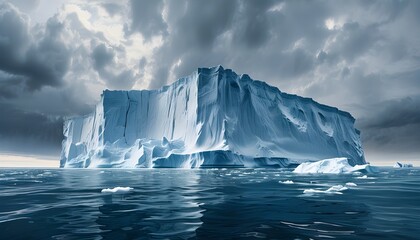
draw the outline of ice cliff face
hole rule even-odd
[[[227,166],[242,167],[284,167],[302,162],[337,157],[346,157],[352,165],[365,163],[358,130],[354,129],[354,118],[348,113],[316,102],[311,99],[285,93],[260,81],[254,81],[247,75],[238,75],[230,69],[224,69],[220,66],[212,68],[201,68],[192,74],[158,90],[104,91],[100,102],[92,114],[67,120],[64,125],[64,140],[62,146],[61,167],[93,168],[102,167],[137,168],[169,167],[186,168]]]

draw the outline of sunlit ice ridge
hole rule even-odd
[[[227,167],[290,167],[306,161],[314,161],[329,158],[346,157],[351,165],[366,163],[360,139],[360,133],[354,126],[355,119],[348,113],[333,107],[320,104],[310,98],[306,98],[282,92],[277,88],[269,85],[264,82],[251,79],[247,74],[238,75],[232,70],[219,66],[210,68],[200,68],[189,76],[180,79],[169,85],[156,90],[104,91],[93,113],[86,116],[70,118],[65,121],[60,167],[69,168],[182,168]]]

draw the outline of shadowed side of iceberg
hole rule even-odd
[[[265,157],[266,158],[261,157],[255,158],[236,154],[231,151],[225,151],[220,150],[216,151],[208,151],[185,155],[179,154],[172,154],[167,157],[154,160],[153,168],[195,168],[232,167],[239,168],[243,167],[250,168],[254,168],[258,167],[269,168],[273,167],[284,168],[293,166],[297,164],[297,162],[289,160],[290,159],[271,157],[273,158]]]

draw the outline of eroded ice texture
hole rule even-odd
[[[164,167],[187,168],[227,166],[236,167],[286,167],[303,162],[335,157],[346,157],[352,165],[365,163],[358,130],[354,129],[354,118],[348,113],[316,102],[311,99],[285,93],[263,82],[253,80],[247,75],[238,75],[230,69],[224,69],[220,66],[212,68],[201,68],[192,74],[158,90],[104,91],[101,100],[92,114],[67,120],[64,126],[64,137],[60,167],[92,168],[103,167],[132,168],[151,168]]]

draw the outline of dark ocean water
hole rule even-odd
[[[191,170],[159,169],[150,170],[18,169],[0,169],[0,239],[255,239],[259,238],[280,239],[420,239],[420,168],[402,169],[381,168],[382,172],[363,178],[359,175],[295,175],[288,170],[274,169],[213,169]],[[122,194],[101,193],[102,188],[133,187],[133,190]],[[323,192],[332,186],[343,185],[349,182],[358,184],[340,192]],[[321,190],[314,193],[302,193],[307,189]],[[286,180],[292,180],[294,184],[278,183]]]

